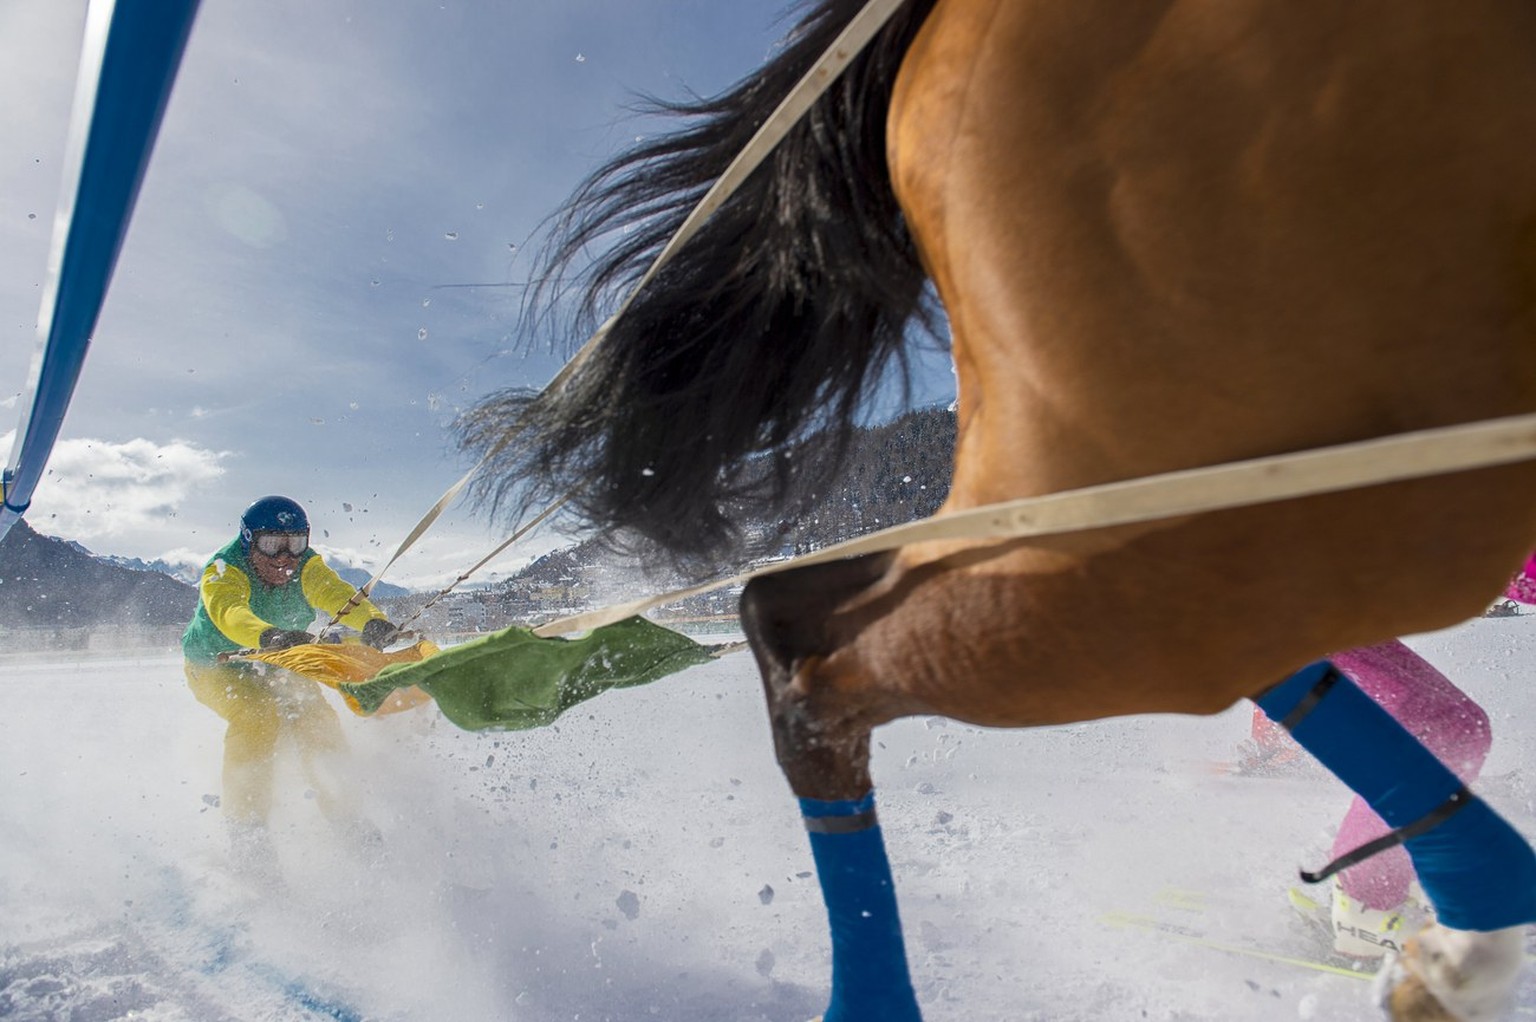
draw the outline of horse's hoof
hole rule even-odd
[[[1388,954],[1373,986],[1377,1001],[1392,1022],[1494,1022],[1512,1002],[1522,963],[1524,926],[1486,932],[1454,930],[1432,923],[1407,941],[1401,954]]]

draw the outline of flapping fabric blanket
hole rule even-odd
[[[383,667],[371,680],[336,683],[338,690],[364,714],[384,706],[398,690],[418,689],[433,698],[446,718],[459,727],[469,731],[529,729],[549,724],[571,707],[610,689],[640,686],[711,659],[709,648],[673,631],[636,616],[598,629],[579,639],[539,638],[527,628],[515,626],[427,656],[416,663],[398,663]]]
[[[359,643],[311,643],[278,650],[248,652],[240,655],[238,659],[268,663],[337,689],[349,707],[359,715],[385,715],[418,706],[430,698],[426,693],[406,685],[365,707],[344,687],[344,683],[368,681],[386,667],[419,662],[440,652],[439,647],[430,641],[422,640],[409,647],[391,652],[383,652]]]

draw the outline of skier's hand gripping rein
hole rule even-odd
[[[400,628],[387,619],[376,618],[366,622],[361,630],[361,638],[364,643],[378,650],[382,650],[400,636]]]
[[[308,631],[282,629],[274,627],[263,632],[260,638],[260,649],[265,650],[280,650],[310,643],[315,639]]]

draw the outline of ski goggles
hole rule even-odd
[[[309,532],[300,533],[260,533],[255,535],[252,542],[255,549],[267,557],[275,557],[285,553],[298,557],[309,545]]]

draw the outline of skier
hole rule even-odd
[[[336,614],[355,595],[355,588],[340,578],[309,545],[309,520],[303,508],[289,497],[265,496],[252,503],[241,516],[239,534],[213,555],[200,576],[198,606],[182,638],[185,675],[195,697],[228,722],[224,746],[222,808],[237,866],[265,872],[275,868],[276,859],[266,825],[271,806],[275,753],[280,736],[293,739],[305,774],[323,814],[350,839],[376,844],[378,831],[358,815],[327,784],[321,769],[347,750],[337,716],[315,682],[257,663],[219,660],[219,655],[245,648],[282,649],[314,641],[308,629],[318,610]],[[382,649],[399,631],[376,606],[362,598],[340,620],[361,631],[364,642]]]
[[[1488,714],[1468,695],[1400,641],[1392,641],[1337,653],[1329,658],[1339,670],[1390,713],[1466,784],[1476,780],[1492,743]],[[1400,941],[1415,929],[1412,917],[1427,913],[1407,851],[1400,844],[1338,874],[1333,885],[1330,913],[1335,953],[1351,957],[1374,958],[1400,948]],[[1330,857],[1337,858],[1386,834],[1391,828],[1357,795],[1339,826]],[[1290,761],[1300,753],[1281,728],[1255,707],[1251,731],[1257,755],[1251,756],[1246,768],[1258,772]],[[1505,598],[1527,604],[1536,603],[1536,557],[1534,553],[1523,570],[1509,582]],[[1304,913],[1323,909],[1298,889],[1291,891],[1292,900]]]

